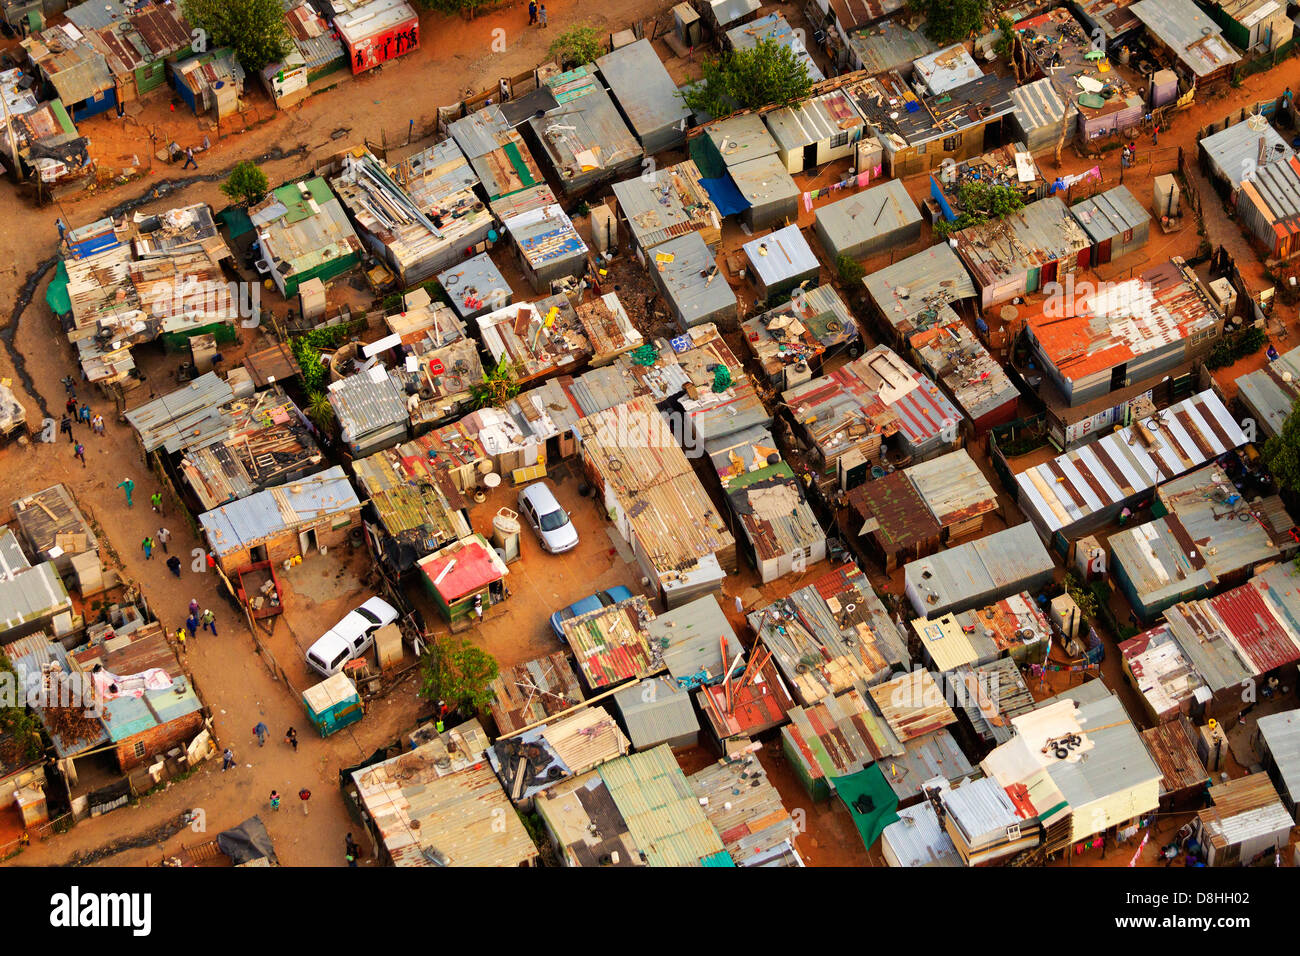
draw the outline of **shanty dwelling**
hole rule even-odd
[[[1019,417],[1020,391],[1007,374],[1001,362],[994,358],[964,322],[958,321],[948,325],[933,327],[910,338],[912,356],[923,371],[940,383],[969,422],[975,435],[979,435],[996,425],[1014,421]]]
[[[890,617],[865,576],[852,565],[845,565],[781,600],[748,613],[748,622],[762,644],[771,652],[798,703],[807,706],[860,684],[873,684],[910,665],[906,639]]]
[[[349,59],[335,30],[308,1],[302,0],[285,12],[285,22],[290,39],[303,62],[308,83],[313,83],[349,66]],[[283,5],[289,6],[295,0],[282,0]]]
[[[1116,55],[1125,44],[1132,49],[1140,39],[1144,29],[1142,22],[1131,12],[1131,0],[1081,0],[1071,4],[1071,11],[1083,26],[1088,37],[1100,34],[1104,40],[1104,51]]]
[[[0,817],[9,829],[11,825],[20,821],[25,829],[48,821],[49,814],[46,799],[47,778],[44,767],[45,755],[33,739],[23,739],[16,731],[0,731]]]
[[[958,43],[918,58],[912,63],[916,80],[928,94],[936,96],[978,79],[985,74],[962,43]]]
[[[760,117],[752,113],[745,113],[708,124],[703,132],[690,140],[691,158],[704,177],[702,183],[722,217],[740,214],[744,224],[754,231],[796,218],[799,190],[778,155],[778,146]]]
[[[836,26],[846,46],[845,56],[851,69],[861,71],[870,76],[893,71],[906,73],[916,60],[934,52],[936,48],[920,29],[913,30],[896,21],[887,19],[869,24],[856,16],[849,18],[855,26],[844,26],[835,10]],[[837,0],[831,5],[833,12],[836,6],[860,6],[865,8],[877,6],[875,0]]]
[[[954,307],[974,299],[978,294],[969,274],[950,245],[940,243],[874,272],[863,279],[870,303],[870,312],[880,329],[897,348],[906,348],[914,334],[938,327],[952,325],[961,319]]]
[[[1046,464],[1027,469],[1016,476],[1019,506],[1044,540],[1051,540],[1064,553],[1069,543],[1109,522],[1149,493],[1160,482],[1170,481],[1248,442],[1246,436],[1213,390],[1207,390],[1088,444],[1082,445]]]
[[[347,55],[353,74],[359,74],[418,48],[420,23],[416,11],[403,0],[370,0],[335,13],[332,22]]]
[[[1260,857],[1275,858],[1289,845],[1294,818],[1280,798],[1267,773],[1254,773],[1209,788],[1208,793],[1212,805],[1198,812],[1199,834],[1208,866],[1250,866]]]
[[[943,543],[950,543],[983,531],[985,522],[984,516],[998,510],[997,494],[968,452],[964,448],[907,468],[904,473],[916,489],[925,506],[939,524]]]
[[[789,710],[796,705],[772,653],[759,646],[742,673],[727,683],[722,681],[700,688],[695,695],[699,710],[705,718],[704,725],[714,749],[725,754],[731,754],[750,745],[750,738],[763,734],[785,723]]]
[[[1031,524],[1025,523],[909,563],[905,567],[905,588],[908,599],[919,618],[933,619],[947,613],[987,605],[1023,591],[1037,591],[1051,580],[1055,564]]]
[[[855,154],[858,142],[866,129],[865,120],[849,95],[843,89],[815,95],[795,105],[778,109],[764,114],[763,119],[778,147],[778,154],[789,173],[796,174]]]
[[[1059,197],[1055,196],[1030,203],[1004,220],[986,222],[954,233],[950,240],[973,276],[980,291],[980,305],[985,309],[1024,294],[1038,291],[1053,282],[1064,283],[1066,276],[1088,266],[1092,254],[1090,241]]]
[[[700,727],[692,702],[690,689],[679,686],[678,681],[670,677],[652,677],[628,685],[614,694],[614,702],[617,714],[635,750],[642,751],[664,742],[674,749],[694,747],[699,741]]]
[[[1240,50],[1248,52],[1256,51],[1261,52],[1275,50],[1292,39],[1296,25],[1288,16],[1287,5],[1271,0],[1211,0],[1204,5],[1211,18],[1223,29],[1225,38]]]
[[[780,462],[734,477],[726,488],[729,505],[743,534],[743,543],[747,558],[757,570],[761,581],[765,584],[791,573],[800,573],[809,566],[826,559],[826,535],[807,501],[803,487],[787,462]]]
[[[504,228],[514,244],[521,269],[535,292],[541,293],[550,291],[551,283],[569,276],[581,276],[587,269],[588,248],[559,204],[552,204],[520,213],[503,221]]]
[[[899,819],[885,828],[881,836],[881,852],[889,867],[960,867],[964,865],[951,838],[945,830],[929,801],[896,811]]]
[[[1039,845],[1041,834],[1037,827],[1025,827],[1016,806],[1006,792],[995,780],[986,777],[974,780],[964,780],[954,787],[941,778],[934,787],[926,787],[927,796],[942,808],[941,822],[965,865],[972,867],[998,864]]]
[[[860,193],[817,208],[815,212],[815,230],[823,248],[834,264],[842,258],[860,260],[885,250],[904,247],[920,239],[922,216],[900,180],[891,180]]]
[[[1143,247],[1148,240],[1151,222],[1150,215],[1125,186],[1120,185],[1079,202],[1070,208],[1071,213],[1086,233],[1093,250],[1091,263],[1094,267],[1107,264]]]
[[[615,103],[647,155],[682,146],[685,141],[691,113],[677,93],[677,88],[649,40],[642,38],[596,59],[595,64],[613,96]]]
[[[800,190],[776,154],[770,154],[730,167],[727,171],[734,188],[739,194],[744,205],[740,213],[740,221],[753,232],[790,223],[797,218]]]
[[[590,64],[547,79],[545,83],[557,105],[526,120],[541,162],[548,167],[563,194],[572,197],[599,183],[630,174],[640,169],[644,151],[597,77],[595,66]]]
[[[1141,817],[1158,809],[1162,774],[1150,756],[1118,697],[1108,692],[1101,681],[1092,681],[1042,702],[1036,709],[1012,719],[1017,735],[991,752],[981,763],[981,770],[1006,790],[1025,826],[1041,828],[1044,851],[1051,855],[1098,835],[1134,828]]]
[[[736,318],[738,306],[736,296],[720,271],[715,257],[699,233],[693,232],[658,245],[652,250],[648,266],[654,283],[668,304],[672,316],[683,331],[698,324],[727,322]]]
[[[6,575],[0,579],[0,645],[8,644],[28,635],[47,631],[62,640],[76,632],[81,623],[81,619],[54,563],[50,561],[43,561],[33,566],[28,564],[12,533],[6,529],[4,534]],[[98,557],[92,554],[96,576],[99,570]]]
[[[903,746],[880,715],[874,711],[867,697],[855,688],[836,696],[828,696],[813,705],[793,708],[789,714],[790,722],[781,728],[782,751],[790,767],[813,801],[829,800],[836,792],[836,778],[851,776],[874,763],[903,755]]]
[[[272,62],[259,71],[258,77],[264,90],[279,109],[287,109],[303,101],[311,95],[306,61],[296,49],[286,54],[282,60]]]
[[[340,423],[341,435],[349,453],[355,458],[364,457],[392,446],[406,439],[409,433],[409,412],[407,395],[389,371],[380,364],[375,364],[363,371],[338,379],[327,386],[327,397]]]
[[[492,105],[448,124],[448,131],[472,166],[490,202],[540,187],[549,191],[531,153],[522,138],[497,105]],[[503,220],[508,217],[497,213]]]
[[[509,735],[544,722],[581,703],[584,697],[566,651],[562,650],[543,657],[502,668],[490,687],[493,697],[490,708],[498,736]]]
[[[757,754],[760,745],[754,742],[733,755],[725,756],[715,764],[688,776],[688,782],[735,864],[740,867],[801,867],[805,865],[794,844],[798,829],[794,814],[787,810],[777,789],[770,781]]]
[[[1169,58],[1180,72],[1193,77],[1199,88],[1229,78],[1235,65],[1242,58],[1223,36],[1223,31],[1210,15],[1190,0],[1141,0],[1128,8],[1145,26],[1146,38],[1155,51]]]
[[[1258,509],[1248,504],[1216,463],[1158,486],[1152,508],[1154,520],[1111,535],[1108,543],[1112,553],[1111,573],[1138,617],[1150,624],[1170,605],[1206,596],[1243,582],[1259,564],[1279,557],[1281,552],[1265,523],[1254,514]]]
[[[685,688],[719,684],[724,678],[727,667],[744,655],[742,646],[720,605],[718,595],[708,594],[657,615],[646,621],[644,627],[650,642],[660,646],[662,660],[669,677]],[[738,677],[741,671],[733,667],[731,676]],[[725,640],[725,661],[723,646]]]
[[[588,691],[598,693],[630,680],[654,675],[663,671],[662,646],[648,635],[645,626],[656,617],[645,596],[636,595],[615,604],[594,609],[563,621],[564,642],[570,647],[579,675]]]
[[[198,522],[221,570],[228,575],[249,564],[266,560],[278,565],[294,557],[305,557],[312,551],[323,553],[346,543],[353,527],[360,527],[361,503],[341,466],[335,466],[280,488],[270,488],[224,505],[198,516]]]
[[[748,23],[727,30],[725,45],[734,50],[753,49],[762,41],[771,41],[790,50],[798,61],[806,67],[809,78],[816,84],[826,79],[804,46],[802,30],[796,32],[781,13],[775,12],[760,17]]]
[[[640,176],[615,183],[612,187],[619,215],[631,234],[634,246],[645,254],[671,239],[697,231],[710,248],[715,248],[721,240],[721,220],[717,210],[701,182],[701,174],[693,161],[687,160],[679,164],[655,170],[652,176]]]
[[[700,13],[702,18],[712,32],[716,35],[740,24],[754,20],[762,5],[760,0],[706,0],[701,4]]]
[[[1024,142],[1015,141],[958,163],[945,164],[929,176],[929,197],[924,203],[928,217],[937,223],[939,215],[951,223],[963,213],[979,213],[965,207],[964,186],[977,184],[1001,188],[1015,194],[1024,203],[1031,203],[1049,194],[1049,184]]]
[[[1246,119],[1199,140],[1199,160],[1210,181],[1222,195],[1229,199],[1241,187],[1242,183],[1260,168],[1274,163],[1291,159],[1295,153],[1288,141],[1278,132],[1266,116],[1252,113]]]
[[[1012,737],[1012,718],[1033,708],[1035,701],[1015,657],[1002,657],[995,661],[974,667],[960,667],[946,676],[947,686],[954,689],[957,701],[981,744],[988,748],[1004,743]],[[1042,633],[1035,632],[1036,644],[1045,651],[1048,637],[1051,633],[1045,618],[1038,614],[1042,624]],[[1025,594],[1008,601],[1026,600],[1028,608],[1033,608],[1033,601]],[[1001,621],[1016,620],[1010,615],[1003,615]],[[965,612],[958,620],[969,618],[973,612]],[[1000,608],[1009,602],[999,602]]]
[[[503,867],[532,865],[540,855],[484,756],[489,740],[476,719],[447,730],[395,757],[354,770],[344,784],[345,798],[354,806],[383,863],[400,867]]]
[[[66,13],[69,22],[80,30],[88,43],[104,55],[116,82],[116,99],[119,104],[130,102],[166,85],[167,67],[191,54],[193,41],[191,29],[178,5],[158,3],[133,6],[119,0],[104,4],[96,0],[69,7]]]
[[[1030,152],[1035,153],[1051,148],[1061,139],[1062,130],[1072,130],[1078,111],[1072,99],[1063,99],[1050,77],[1045,77],[1017,87],[1011,94],[1014,105],[1013,121],[1019,140],[1025,143]]]
[[[1262,165],[1242,181],[1236,195],[1236,209],[1247,230],[1261,245],[1267,258],[1281,260],[1290,259],[1300,250],[1300,203],[1300,158],[1292,156]]]
[[[39,85],[44,94],[41,98],[60,101],[74,123],[105,112],[116,105],[116,84],[105,56],[88,43],[75,25],[53,26],[20,42],[40,81]]]
[[[631,748],[628,740],[608,711],[598,706],[591,705],[511,737],[499,739],[487,751],[487,758],[511,801],[524,812],[531,812],[537,795],[567,777],[583,774],[608,761],[628,753]]]
[[[1149,721],[1160,723],[1186,716],[1196,720],[1211,715],[1217,710],[1212,702],[1215,695],[1187,656],[1183,654],[1169,624],[1162,624],[1118,644],[1124,675],[1140,695]]]
[[[1163,774],[1160,786],[1160,810],[1167,813],[1201,808],[1211,779],[1197,752],[1197,736],[1191,722],[1183,715],[1160,724],[1141,732],[1144,745]]]
[[[742,323],[746,343],[762,370],[767,384],[782,391],[809,380],[822,372],[826,359],[844,352],[855,359],[862,351],[862,341],[857,322],[832,285],[817,285],[803,290],[802,294]]]
[[[461,261],[437,275],[437,281],[452,301],[452,307],[461,319],[467,321],[512,303],[513,292],[508,282],[486,252]]]
[[[249,218],[256,231],[263,258],[262,262],[283,297],[289,299],[297,295],[300,284],[314,277],[326,282],[350,270],[360,262],[361,243],[349,222],[345,211],[324,180],[317,176],[298,182],[289,183],[274,190],[261,202],[249,209]]]
[[[957,716],[948,704],[938,683],[930,672],[918,666],[913,670],[900,674],[888,681],[869,687],[870,697],[893,735],[902,745],[924,740],[957,722]],[[944,774],[950,779],[959,779],[963,770],[955,765],[947,768]],[[912,784],[919,794],[920,781],[930,779],[931,773],[913,779]]]
[[[647,865],[646,857],[637,846],[625,818],[611,796],[609,788],[598,772],[592,771],[563,781],[540,792],[534,799],[534,810],[562,864],[568,867],[630,867]]]
[[[747,263],[746,272],[754,286],[759,301],[765,302],[802,284],[816,281],[820,272],[820,264],[799,227],[793,224],[745,243],[743,247]]]
[[[61,483],[19,498],[10,504],[20,538],[26,547],[27,554],[38,561],[50,561],[60,575],[70,575],[76,571],[74,563],[79,556],[89,553],[94,555],[97,563],[99,556],[99,543],[91,525],[84,517],[70,491]]]
[[[1254,744],[1264,766],[1293,820],[1297,819],[1297,805],[1300,801],[1300,710],[1288,710],[1259,717],[1256,722]]]
[[[1284,423],[1300,394],[1300,347],[1288,351],[1262,368],[1245,374],[1236,380],[1239,401],[1256,423],[1258,431],[1257,440],[1262,441],[1280,434]]]
[[[486,616],[490,607],[506,599],[505,578],[509,572],[506,564],[490,541],[480,533],[472,533],[439,549],[416,562],[424,578],[426,589],[454,631],[464,630],[476,622],[475,605],[478,598]]]
[[[919,492],[903,471],[899,470],[850,488],[848,492],[848,516],[841,519],[841,531],[854,549],[890,573],[909,561],[934,553],[941,546],[941,530],[938,522],[927,508]]]
[[[233,50],[224,48],[210,53],[200,54],[177,64],[172,71],[173,86],[181,98],[197,116],[211,111],[218,120],[239,112],[246,75]]]

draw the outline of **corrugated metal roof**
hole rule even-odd
[[[1031,83],[1017,87],[1011,94],[1015,107],[1015,114],[1022,130],[1027,136],[1036,130],[1048,128],[1058,130],[1061,126],[1067,106],[1058,93],[1051,78],[1045,77]],[[1075,112],[1072,104],[1068,107],[1071,113]]]
[[[1208,793],[1214,805],[1200,811],[1198,815],[1210,846],[1220,849],[1271,836],[1276,837],[1278,849],[1285,846],[1295,821],[1282,802],[1267,774],[1256,773],[1210,787]]]
[[[200,376],[182,387],[126,412],[126,418],[139,434],[145,452],[151,452],[163,447],[168,453],[176,453],[184,448],[207,443],[195,440],[197,431],[208,440],[215,440],[219,433],[224,434],[227,423],[221,420],[216,411],[235,396],[232,386],[213,370]]]
[[[1263,368],[1247,373],[1236,380],[1239,397],[1254,416],[1265,438],[1275,436],[1281,433],[1282,426],[1300,395],[1300,346],[1286,352]]]
[[[917,548],[934,548],[938,544],[941,529],[916,488],[900,470],[856,486],[848,492],[848,505],[863,522],[858,537],[871,537],[882,553],[891,560],[901,555],[914,554]]]
[[[793,218],[794,202],[800,193],[800,189],[788,172],[785,165],[776,154],[757,157],[729,167],[727,171],[735,185],[752,207],[762,210],[787,204]]]
[[[936,47],[922,32],[910,29],[893,21],[885,21],[865,30],[849,32],[848,44],[861,62],[864,70],[870,75],[908,68],[913,61],[934,51]]]
[[[567,777],[582,774],[629,751],[629,741],[607,710],[597,706],[589,706],[511,738],[499,739],[487,752],[487,757],[507,793],[517,802],[525,802]]]
[[[680,323],[687,326],[709,321],[718,316],[734,315],[737,305],[736,296],[725,279],[719,274],[716,259],[698,233],[693,232],[658,245],[654,250],[649,268],[657,286],[668,301]],[[661,261],[665,256],[671,256],[673,261]]]
[[[886,780],[900,801],[909,801],[922,795],[925,785],[937,777],[952,783],[970,775],[974,769],[949,731],[944,729],[907,741],[902,755],[883,759],[878,764]]]
[[[865,127],[865,120],[850,96],[845,91],[835,90],[814,96],[795,105],[765,113],[763,118],[772,136],[782,150],[799,149],[806,145],[823,142]]]
[[[977,845],[993,834],[1003,835],[1008,827],[1020,824],[1020,819],[1012,802],[1002,787],[993,779],[983,778],[976,780],[968,780],[957,786],[944,791],[941,798],[949,817],[962,833],[968,846]]]
[[[890,236],[919,225],[922,217],[903,184],[900,180],[891,180],[860,193],[817,208],[814,216],[818,225],[829,237],[833,247],[827,251],[831,253],[874,238]]]
[[[1291,710],[1259,717],[1256,722],[1258,732],[1280,776],[1287,795],[1293,803],[1300,801],[1300,710]]]
[[[644,750],[662,743],[676,743],[679,739],[688,737],[694,740],[700,729],[689,691],[679,686],[677,681],[669,676],[646,679],[628,686],[613,695],[635,750]]]
[[[752,273],[758,277],[767,288],[817,272],[820,265],[808,242],[797,224],[792,224],[745,243],[743,248]]]
[[[198,516],[198,520],[213,551],[220,556],[259,544],[279,533],[359,509],[361,504],[342,467],[335,466],[315,475],[298,480],[284,487],[267,489]]]
[[[1255,205],[1266,222],[1272,225],[1275,233],[1296,234],[1300,220],[1300,159],[1291,156],[1284,159],[1276,160],[1260,166],[1240,184],[1241,192],[1238,196],[1238,203],[1247,202]]]
[[[1188,68],[1198,77],[1206,76],[1239,61],[1241,57],[1222,36],[1222,30],[1209,15],[1189,0],[1142,0],[1130,6],[1130,11]]]
[[[806,497],[801,484],[788,464],[783,461],[733,480],[728,490],[729,503],[759,561],[798,554],[818,556],[823,549],[826,536]]]
[[[658,615],[647,623],[645,629],[651,640],[659,643],[664,663],[670,676],[676,679],[692,677],[707,669],[710,676],[704,683],[714,683],[722,678],[724,668],[743,649],[715,594],[709,594]],[[727,644],[727,661],[723,663],[720,639],[725,637]]]
[[[913,334],[910,343],[923,369],[940,381],[965,415],[975,423],[996,413],[1003,421],[1018,408],[1020,392],[1006,373],[1001,362],[992,356],[975,334],[961,321]]]
[[[542,153],[566,192],[604,177],[617,168],[633,164],[644,153],[636,138],[628,128],[609,95],[594,77],[594,66],[584,66],[546,80],[559,105],[539,117],[535,115],[528,120],[541,146]]]
[[[1196,739],[1191,722],[1183,715],[1176,719],[1161,723],[1140,733],[1145,746],[1162,773],[1161,791],[1163,795],[1183,793],[1199,790],[1210,782],[1210,777],[1197,753]]]
[[[958,43],[916,59],[913,65],[917,79],[933,94],[940,94],[980,78],[984,73],[962,43]]]
[[[1126,186],[1120,185],[1079,202],[1070,208],[1070,212],[1080,224],[1093,243],[1099,243],[1105,240],[1123,236],[1126,231],[1150,227],[1150,214],[1138,202]]]
[[[904,569],[907,594],[919,616],[930,619],[951,611],[961,611],[1027,590],[1035,590],[1051,578],[1055,564],[1031,524],[1025,523],[908,563]]]
[[[347,443],[358,443],[369,434],[408,421],[408,412],[403,391],[385,367],[375,364],[370,369],[339,379],[327,387],[327,396],[341,425],[342,436]]]
[[[567,866],[609,866],[630,867],[646,865],[644,855],[635,844],[626,821],[615,804],[604,782],[595,771],[562,782],[536,795],[534,806],[559,845]]]
[[[760,117],[752,113],[746,113],[709,124],[704,131],[725,164],[729,168],[760,158],[774,155],[778,150],[777,144]]]
[[[951,308],[952,303],[976,297],[977,292],[969,274],[952,248],[946,243],[942,243],[898,261],[865,277],[863,281],[869,294],[885,319],[905,341],[915,331],[952,323],[960,319]]]
[[[901,675],[889,681],[869,688],[871,697],[898,740],[905,743],[926,735],[956,722],[957,716],[948,705],[933,675],[927,670],[918,669]]]
[[[715,206],[700,182],[701,174],[693,161],[687,160],[678,164],[657,170],[650,181],[641,176],[613,184],[612,189],[617,201],[619,210],[626,219],[640,247],[649,250],[668,240],[689,232],[705,232],[707,238],[716,241],[720,227],[720,218]]]
[[[1009,656],[971,669],[959,668],[948,679],[965,693],[963,708],[976,732],[982,739],[997,744],[1005,743],[1012,734],[1011,718],[1032,709],[1034,705],[1033,697],[1016,662]],[[1044,626],[1043,640],[1050,633]],[[965,620],[968,614],[962,614],[958,620]]]
[[[966,449],[959,450],[909,467],[904,472],[939,523],[945,527],[997,510],[997,494]]]
[[[648,751],[629,755],[602,765],[598,772],[628,826],[636,845],[641,848],[651,866],[701,866],[706,858],[726,851],[723,843],[705,814],[667,744]]]
[[[705,815],[719,834],[730,856],[738,866],[766,866],[776,855],[784,866],[803,865],[793,844],[797,829],[792,815],[786,810],[779,793],[770,781],[756,753],[744,753],[731,758],[724,758],[712,766],[689,776],[688,781],[695,795],[703,802]]]
[[[802,762],[801,775],[813,780],[823,780],[834,791],[834,778],[854,774],[872,764],[903,753],[902,745],[888,724],[871,707],[859,691],[850,690],[836,697],[828,696],[807,708],[797,707],[789,711],[789,723],[780,729],[787,751]]]
[[[708,0],[710,9],[718,25],[724,27],[753,13],[757,12],[761,7],[761,0]]]
[[[807,51],[801,38],[802,31],[797,34],[781,13],[775,12],[758,18],[743,25],[726,31],[728,42],[733,49],[751,49],[756,47],[760,40],[768,39],[788,48],[806,68],[809,77],[814,83],[823,81],[825,77]]]
[[[932,804],[924,800],[914,806],[897,810],[899,820],[886,827],[881,835],[887,857],[891,856],[903,867],[964,867],[963,862],[952,841],[938,819]]]
[[[13,575],[0,580],[0,634],[34,621],[72,611],[72,602],[54,563],[48,561],[16,571]]]
[[[596,59],[596,64],[638,138],[643,142],[647,136],[668,127],[679,126],[684,140],[686,121],[691,112],[677,92],[677,88],[648,39],[643,38]]]
[[[1027,204],[1019,211],[1002,220],[994,220],[953,233],[959,253],[983,287],[997,285],[1018,274],[1057,261],[1076,260],[1078,253],[1090,247],[1089,239],[1058,195]]]
[[[16,572],[32,566],[23,552],[16,534],[7,526],[0,530],[0,579],[8,579]]]
[[[1048,532],[1081,533],[1122,505],[1152,488],[1159,481],[1169,481],[1247,442],[1246,436],[1213,390],[1206,390],[1157,413],[1153,416],[1017,475],[1021,507],[1030,518]],[[1136,433],[1139,428],[1145,433],[1141,439]]]
[[[562,650],[547,656],[501,669],[492,686],[493,698],[490,708],[499,734],[507,734],[567,709],[583,700],[583,695],[568,659],[567,651]]]

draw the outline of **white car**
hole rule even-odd
[[[384,626],[397,620],[400,615],[398,611],[380,597],[372,597],[347,615],[337,624],[316,641],[306,653],[306,661],[309,667],[324,677],[329,677],[340,671],[347,662],[362,655],[373,645],[375,632]]]
[[[553,554],[567,552],[577,546],[579,538],[571,519],[561,506],[548,485],[538,482],[524,488],[518,495],[519,512],[537,534],[544,549]]]

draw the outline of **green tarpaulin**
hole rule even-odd
[[[870,849],[879,838],[885,827],[899,819],[897,813],[898,799],[877,764],[872,765],[855,774],[833,778],[833,784],[836,792],[851,814],[866,848]]]
[[[63,316],[71,313],[71,304],[68,289],[68,276],[64,262],[60,260],[57,266],[56,273],[48,286],[45,299],[48,305],[56,316]]]

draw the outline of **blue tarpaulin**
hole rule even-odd
[[[738,214],[749,208],[751,204],[746,200],[732,179],[728,175],[718,178],[707,178],[699,180],[717,209],[720,216],[725,217]]]

